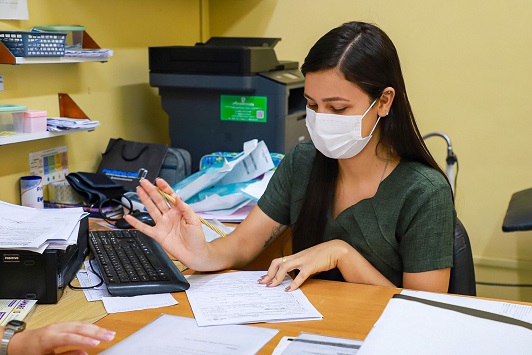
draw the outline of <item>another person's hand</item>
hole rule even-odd
[[[274,259],[271,264],[266,275],[259,280],[259,283],[268,285],[270,288],[279,285],[284,279],[287,273],[297,269],[299,272],[297,276],[293,281],[286,289],[286,291],[292,291],[298,288],[308,278],[317,273],[327,271],[337,267],[339,258],[347,253],[350,246],[342,240],[334,240],[322,243],[292,255],[281,258]]]
[[[157,187],[175,199],[175,204],[169,201],[166,201],[154,185],[149,181],[145,179],[140,181],[140,185],[137,189],[138,194],[147,211],[155,221],[156,225],[152,227],[139,221],[130,215],[124,217],[134,228],[158,241],[165,250],[178,260],[188,267],[198,270],[202,270],[202,261],[207,259],[202,257],[207,253],[208,244],[205,239],[205,237],[200,220],[188,205],[179,198],[168,183],[162,179],[156,179]]]
[[[93,324],[80,322],[70,322],[66,323],[56,323],[38,329],[26,330],[15,334],[10,341],[8,347],[8,355],[14,355],[53,354],[55,349],[62,347],[81,347],[81,348],[97,346],[101,341],[111,341],[115,337],[115,332],[99,327]],[[82,350],[71,350],[61,354],[82,354],[87,353]]]

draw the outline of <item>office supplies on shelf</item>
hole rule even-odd
[[[83,130],[92,129],[100,125],[100,122],[88,119],[83,119],[60,117],[51,117],[47,119],[47,130],[53,132],[68,130],[85,129]]]
[[[20,299],[0,299],[0,326],[4,326],[8,322],[11,320],[27,320],[35,310],[37,301],[36,300]]]
[[[163,314],[156,319],[128,337],[100,354],[106,355],[131,353],[148,355],[161,353],[172,354],[203,354],[250,355],[255,354],[278,333],[278,330],[241,325],[230,325],[206,328],[197,326],[193,318]]]
[[[203,326],[265,322],[308,320],[322,319],[322,316],[309,301],[300,289],[288,292],[284,289],[291,283],[291,279],[288,275],[278,287],[269,287],[259,284],[257,280],[267,271],[241,271],[218,274],[191,275],[187,278],[191,286],[186,293],[198,325]]]
[[[65,45],[66,33],[58,32],[46,32],[24,31],[0,31],[0,40],[15,57],[60,57],[64,55],[65,51]]]
[[[223,231],[204,219],[200,216],[196,214],[196,215],[204,225],[208,226],[211,229],[223,237],[226,237],[226,235]],[[175,204],[176,200],[170,195],[161,190],[160,188],[156,187],[159,192],[165,199],[165,200],[169,201],[173,204]]]
[[[407,354],[411,355],[422,354],[511,354],[518,354],[532,347],[532,324],[524,321],[490,312],[419,297],[414,297],[407,294],[397,294],[389,301],[384,311],[364,341],[358,354]]]
[[[89,236],[89,245],[101,271],[105,283],[110,294],[114,296],[133,296],[137,295],[183,291],[189,288],[189,284],[162,248],[156,241],[137,230],[109,230],[105,231],[90,231]]]

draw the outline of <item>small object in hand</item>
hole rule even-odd
[[[202,223],[223,237],[226,237],[226,234],[218,228],[207,221],[200,216],[196,214],[196,216],[200,219],[201,223]],[[161,190],[160,188],[156,186],[158,192],[162,195],[165,200],[169,201],[174,204],[176,202],[175,198]]]

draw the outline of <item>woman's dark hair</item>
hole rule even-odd
[[[380,97],[386,87],[394,87],[396,94],[388,115],[379,122],[381,135],[379,145],[396,154],[402,159],[419,162],[432,167],[444,175],[425,145],[416,123],[407,95],[398,55],[395,47],[389,37],[380,29],[374,25],[362,22],[348,22],[330,31],[318,40],[310,50],[301,68],[303,75],[310,73],[336,68],[344,75],[347,80],[355,84],[370,97],[372,101]],[[338,174],[338,160],[327,158],[317,150],[301,212],[297,221],[292,227],[294,253],[319,243],[320,239],[324,232],[327,216],[333,205]]]

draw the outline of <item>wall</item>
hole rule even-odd
[[[95,171],[109,138],[118,137],[134,140],[167,144],[169,140],[167,115],[161,107],[157,89],[149,87],[148,68],[148,47],[168,45],[192,45],[200,39],[200,0],[159,0],[151,2],[136,0],[118,0],[112,1],[28,0],[29,21],[0,21],[0,30],[28,30],[37,25],[66,24],[83,24],[91,36],[102,48],[111,48],[115,55],[106,63],[56,64],[38,65],[0,65],[0,74],[4,75],[5,91],[0,92],[0,103],[19,104],[35,109],[48,110],[50,117],[59,115],[57,93],[64,92],[69,94],[80,107],[91,119],[100,121],[102,125],[93,132],[84,132],[50,139],[0,146],[1,167],[0,172],[0,200],[19,204],[18,177],[29,174],[28,153],[65,145],[68,149],[70,171]]]
[[[345,21],[360,20],[376,23],[392,38],[400,55],[409,95],[422,134],[435,131],[443,132],[449,136],[459,160],[456,205],[459,216],[467,228],[472,241],[478,280],[532,284],[532,232],[502,233],[501,226],[511,195],[515,192],[532,186],[532,167],[530,163],[532,123],[532,106],[528,105],[532,84],[530,78],[532,55],[532,33],[529,22],[532,15],[532,2],[511,0],[505,2],[412,0],[406,3],[388,0],[373,1],[365,0],[356,1],[344,0],[325,1],[319,0],[250,0],[242,1],[210,0],[210,35],[215,36],[247,36],[282,37],[276,48],[278,58],[302,62],[308,50],[321,35]],[[510,288],[478,286],[479,295],[532,301],[532,290],[528,288]],[[436,157],[444,165],[446,149],[444,141],[435,137],[426,141]]]

